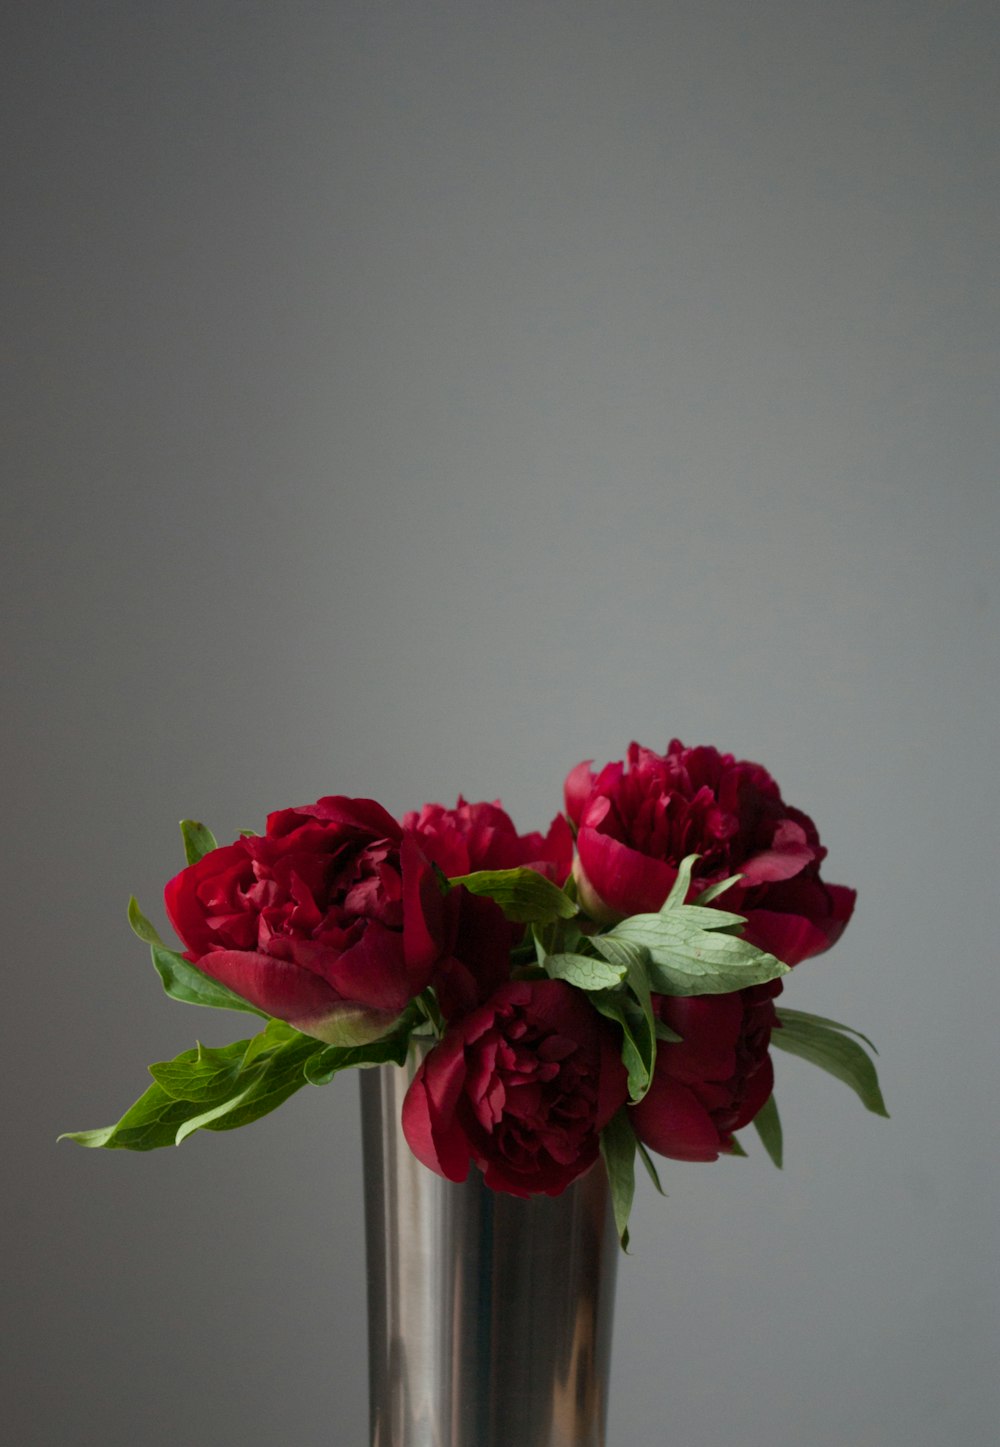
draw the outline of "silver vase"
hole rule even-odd
[[[408,1067],[385,1066],[360,1071],[368,1267],[370,1447],[604,1447],[615,1277],[619,1249],[602,1161],[558,1197],[522,1199],[489,1191],[474,1168],[465,1184],[454,1184],[429,1171],[409,1152],[400,1127],[401,1104],[416,1065],[413,1053]]]

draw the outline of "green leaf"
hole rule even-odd
[[[541,962],[550,978],[560,979],[585,991],[594,991],[614,988],[624,979],[627,971],[625,965],[618,965],[590,956],[574,953],[561,953],[546,956]]]
[[[852,1036],[863,1042],[877,1055],[878,1051],[871,1040],[861,1032],[857,1030],[828,1018],[793,1009],[783,1007],[777,1012],[782,1020],[815,1024],[831,1030]]]
[[[771,1160],[778,1169],[782,1169],[783,1159],[783,1138],[781,1124],[773,1092],[752,1121],[761,1141]]]
[[[656,1054],[657,1020],[651,1000],[649,951],[643,947],[606,935],[595,937],[592,942],[612,961],[625,967],[627,985],[642,1014],[642,1028],[633,1031],[636,1045],[640,1052],[645,1079],[638,1094],[630,1090],[631,1100],[636,1103],[647,1091],[651,1083]]]
[[[186,819],[179,822],[184,844],[186,858],[189,866],[198,862],[207,854],[218,848],[217,842],[211,831],[200,822]]]
[[[693,853],[684,858],[679,865],[677,875],[669,893],[661,908],[661,913],[668,913],[683,905],[690,887],[693,867],[701,855]]]
[[[688,915],[695,908],[686,906],[668,914],[641,914],[629,917],[614,927],[609,936],[646,947],[651,957],[650,982],[654,992],[678,996],[730,993],[749,986],[766,982],[788,973],[788,967],[772,955],[758,949],[743,939],[717,928],[703,928],[696,914],[693,920]],[[725,916],[713,910],[700,913]]]
[[[338,1072],[351,1067],[370,1067],[388,1063],[402,1065],[406,1063],[411,1032],[421,1019],[419,1011],[411,1006],[407,1009],[400,1024],[387,1036],[367,1044],[353,1047],[326,1047],[306,1062],[305,1073],[307,1081],[316,1086],[328,1084]]]
[[[305,1066],[311,1057],[325,1049],[321,1043],[294,1030],[290,1038],[280,1039],[281,1031],[272,1031],[268,1045],[253,1050],[254,1040],[241,1040],[215,1051],[201,1046],[181,1053],[176,1059],[150,1068],[157,1073],[153,1084],[113,1127],[63,1135],[83,1146],[140,1150],[147,1150],[181,1143],[198,1129],[229,1130],[249,1123],[272,1110],[306,1084]],[[252,1057],[253,1065],[243,1068],[245,1058]],[[229,1068],[235,1061],[240,1063],[235,1070]]]
[[[656,1167],[649,1153],[641,1140],[636,1137],[636,1150],[652,1181],[655,1188],[661,1196],[667,1197],[662,1187]]]
[[[172,1098],[204,1104],[217,1102],[232,1095],[244,1064],[248,1041],[239,1041],[234,1044],[220,1049],[212,1049],[199,1044],[195,1050],[186,1051],[171,1061],[155,1063],[148,1067],[150,1075]]]
[[[537,871],[526,867],[512,869],[479,871],[447,880],[450,886],[463,886],[475,895],[489,897],[499,904],[508,920],[524,923],[543,923],[556,919],[569,919],[578,913],[578,907],[563,890]]]
[[[147,944],[163,946],[163,942],[155,928],[142,912],[134,896],[130,896],[128,907],[128,922],[134,933]]]
[[[730,1141],[727,1153],[735,1157],[747,1158],[747,1153],[737,1138],[733,1136]]]
[[[707,931],[742,932],[746,925],[746,917],[714,907],[706,907],[693,904],[680,906],[663,919],[667,929],[683,935],[690,933],[692,927]]]
[[[300,1039],[308,1038],[285,1021],[275,1018],[269,1018],[264,1029],[249,1041],[243,1062],[243,1069],[247,1069],[262,1055],[269,1054],[278,1048]]]
[[[167,995],[182,1002],[252,1013],[262,1018],[268,1018],[265,1012],[257,1008],[224,985],[212,979],[178,953],[154,944],[151,950],[153,962],[161,978]]]
[[[683,1043],[683,1037],[666,1025],[658,1015],[655,1021],[655,1031],[657,1040],[667,1043]]]
[[[633,1102],[640,1100],[649,1089],[655,1057],[655,1037],[650,1038],[645,1014],[641,1006],[626,992],[619,990],[604,992],[592,992],[588,998],[601,1014],[617,1023],[623,1031],[622,1059],[627,1071],[629,1096]]]
[[[743,874],[737,874],[716,882],[708,886],[698,894],[693,902],[694,906],[705,906],[735,885],[743,878]]]
[[[306,1083],[305,1066],[309,1059],[324,1047],[314,1039],[297,1033],[296,1037],[266,1056],[261,1065],[253,1067],[254,1078],[247,1089],[243,1089],[221,1109],[217,1106],[203,1117],[187,1121],[177,1134],[177,1145],[196,1129],[205,1128],[217,1131],[233,1129],[248,1124],[275,1109]],[[240,1076],[236,1083],[240,1085],[245,1077]]]
[[[628,1250],[628,1223],[634,1196],[635,1183],[634,1164],[637,1142],[627,1111],[623,1106],[600,1134],[600,1149],[608,1174],[614,1218],[623,1250]]]
[[[778,1048],[807,1060],[825,1070],[851,1087],[857,1094],[867,1109],[880,1116],[889,1117],[880,1089],[874,1065],[860,1044],[842,1032],[842,1027],[832,1028],[815,1017],[803,1016],[802,1012],[778,1011],[781,1027],[771,1033],[771,1043]]]
[[[68,1139],[88,1148],[127,1149],[141,1151],[175,1145],[177,1128],[200,1108],[190,1102],[175,1100],[158,1083],[154,1082],[115,1125],[102,1129],[64,1133],[59,1139]]]

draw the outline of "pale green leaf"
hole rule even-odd
[[[665,1197],[667,1193],[663,1190],[657,1169],[649,1153],[641,1140],[636,1136],[636,1147],[637,1153],[650,1177],[655,1188],[661,1196]]]
[[[187,862],[189,866],[197,863],[207,854],[218,848],[217,842],[211,831],[203,823],[185,818],[180,824]]]
[[[625,978],[626,965],[612,964],[604,960],[581,954],[569,953],[547,955],[542,962],[543,967],[550,978],[562,980],[582,990],[593,991],[614,988]]]
[[[860,1044],[838,1029],[833,1029],[813,1018],[802,1018],[801,1012],[779,1012],[781,1027],[772,1031],[771,1043],[778,1048],[807,1060],[825,1070],[851,1087],[869,1111],[884,1117],[888,1116],[873,1063]]]
[[[691,885],[691,879],[693,868],[699,857],[696,852],[685,857],[678,867],[678,873],[668,895],[661,908],[661,913],[666,914],[684,904],[686,897]]]
[[[622,1058],[627,1072],[629,1096],[633,1102],[640,1100],[649,1089],[655,1057],[655,1035],[650,1035],[644,1010],[626,991],[593,992],[588,998],[599,1012],[619,1025],[623,1033]]]
[[[128,907],[128,922],[134,933],[147,944],[163,946],[163,941],[155,928],[142,912],[134,896],[130,896]]]
[[[783,1162],[783,1138],[781,1124],[773,1092],[765,1104],[754,1118],[753,1123],[764,1147],[775,1166],[781,1170]]]
[[[167,995],[182,1002],[251,1013],[262,1018],[268,1018],[266,1013],[248,1002],[224,985],[212,979],[181,955],[157,945],[153,945],[151,951],[153,962],[161,978]]]
[[[628,1249],[628,1222],[634,1197],[635,1182],[634,1163],[636,1151],[636,1138],[625,1108],[621,1108],[600,1134],[600,1149],[608,1174],[613,1213],[623,1251]]]
[[[613,928],[610,935],[645,947],[651,956],[650,981],[653,991],[676,996],[728,993],[777,978],[788,972],[788,967],[772,955],[758,949],[743,939],[719,930],[708,930],[684,920],[682,910],[671,915],[642,914],[629,917]]]
[[[708,886],[699,893],[693,902],[694,906],[705,906],[735,885],[743,878],[743,874],[737,874],[716,882]]]
[[[782,1020],[815,1024],[837,1032],[852,1036],[864,1043],[877,1055],[878,1051],[871,1040],[861,1032],[853,1028],[828,1018],[797,1010],[781,1007],[777,1013]]]
[[[463,886],[471,893],[493,899],[501,908],[508,919],[522,923],[543,923],[556,919],[569,919],[578,913],[578,907],[565,891],[537,871],[526,867],[512,869],[479,871],[447,880],[450,886]]]

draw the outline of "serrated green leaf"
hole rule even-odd
[[[198,1130],[220,1128],[225,1117],[230,1116],[253,1097],[256,1081],[246,1083],[243,1089],[208,1108],[188,1117],[178,1128],[175,1137],[175,1144],[179,1146],[191,1135]],[[239,1124],[247,1123],[244,1119]],[[230,1129],[234,1125],[231,1120]]]
[[[628,1222],[634,1197],[635,1182],[634,1163],[637,1142],[632,1125],[623,1106],[600,1134],[600,1150],[607,1170],[614,1218],[623,1250],[628,1250]]]
[[[693,868],[700,855],[694,852],[683,859],[678,867],[678,873],[668,895],[661,908],[661,913],[666,914],[684,904],[688,892],[690,888]]]
[[[267,1020],[266,1013],[251,1004],[224,985],[212,979],[178,953],[154,944],[151,950],[153,962],[161,978],[167,995],[182,1002],[251,1013]]]
[[[778,1169],[782,1169],[783,1159],[783,1136],[781,1124],[773,1092],[754,1119],[753,1124],[768,1155]]]
[[[157,1079],[115,1126],[98,1130],[75,1132],[60,1136],[84,1146],[138,1150],[147,1150],[179,1144],[197,1129],[226,1130],[245,1125],[271,1111],[306,1083],[304,1068],[311,1056],[324,1049],[321,1043],[293,1031],[293,1038],[275,1045],[269,1053],[258,1053],[252,1066],[227,1078],[227,1090],[220,1099],[191,1099],[174,1097]],[[216,1065],[228,1058],[244,1060],[253,1042],[243,1039],[216,1051],[201,1047],[183,1052],[172,1062],[162,1062],[157,1070],[175,1088],[189,1088],[199,1059]],[[172,1074],[165,1069],[170,1065],[176,1067]]]
[[[447,880],[450,887],[463,886],[471,893],[493,899],[501,908],[508,919],[520,923],[543,923],[557,919],[569,919],[578,913],[578,907],[565,891],[537,871],[526,867],[512,869],[479,871]]]
[[[685,911],[678,910],[672,915],[642,914],[629,917],[614,927],[610,935],[645,947],[651,956],[650,983],[655,992],[678,996],[730,993],[749,986],[766,982],[788,973],[788,967],[772,955],[758,949],[745,940],[718,929],[708,930],[685,918]]]
[[[576,953],[561,953],[546,956],[542,961],[543,967],[550,978],[562,980],[582,990],[593,991],[614,988],[625,978],[627,967],[610,963],[603,959]]]
[[[803,1022],[818,1025],[837,1032],[852,1036],[866,1044],[876,1056],[879,1053],[871,1040],[861,1032],[853,1028],[828,1018],[785,1007],[781,1007],[777,1012],[780,1019],[792,1022]]]
[[[226,1110],[213,1109],[209,1118],[185,1124],[183,1137],[178,1131],[178,1143],[194,1130],[201,1128],[217,1131],[234,1129],[250,1123],[271,1112],[307,1083],[304,1066],[324,1046],[310,1037],[301,1035],[264,1058],[252,1084],[229,1102]]]
[[[189,1116],[201,1108],[190,1102],[175,1100],[155,1081],[116,1124],[103,1129],[66,1133],[58,1139],[69,1139],[84,1147],[143,1151],[174,1145],[177,1129]]]
[[[260,1056],[271,1053],[275,1050],[294,1041],[313,1038],[304,1035],[286,1022],[275,1018],[270,1018],[263,1030],[249,1040],[243,1062],[243,1067],[246,1071]]]
[[[154,1063],[148,1067],[150,1075],[172,1098],[207,1105],[220,1101],[232,1095],[244,1064],[248,1041],[239,1041],[232,1045],[218,1049],[212,1049],[199,1045],[196,1049],[183,1052],[173,1060]]]
[[[211,831],[203,823],[185,818],[180,825],[188,866],[195,864],[207,854],[218,848],[217,842]]]
[[[163,946],[163,942],[155,928],[142,912],[135,897],[130,895],[128,907],[128,922],[134,933],[147,944]]]
[[[716,882],[708,886],[699,893],[693,902],[694,906],[702,906],[706,905],[737,884],[743,878],[743,874],[737,874]]]
[[[815,1018],[801,1018],[801,1012],[780,1012],[781,1027],[771,1033],[771,1043],[780,1049],[810,1061],[850,1086],[869,1110],[878,1115],[888,1117],[874,1065],[860,1044],[841,1031],[817,1022]]]

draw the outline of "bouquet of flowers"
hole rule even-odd
[[[820,877],[825,853],[811,818],[787,804],[767,770],[709,747],[686,748],[675,739],[661,755],[632,743],[625,762],[576,766],[565,782],[565,809],[544,833],[519,834],[499,803],[427,805],[397,821],[374,800],[336,796],[269,814],[262,836],[248,830],[223,847],[200,822],[181,823],[188,865],[165,887],[165,912],[185,949],[170,949],[132,898],[128,921],[146,944],[168,995],[183,1002],[243,1012],[264,1021],[255,1034],[215,1049],[200,1044],[148,1069],[154,1083],[113,1127],[69,1134],[81,1146],[143,1150],[180,1143],[196,1131],[231,1130],[259,1118],[306,1085],[323,1086],[345,1068],[405,1063],[419,1040],[423,1049],[403,1107],[402,1128],[412,1152],[430,1169],[457,1183],[475,1166],[493,1191],[556,1195],[604,1156],[617,1225],[625,1245],[637,1155],[660,1188],[652,1155],[703,1161],[745,1153],[735,1133],[753,1123],[769,1156],[780,1166],[783,1138],[773,1092],[771,1044],[811,1061],[851,1085],[869,1110],[887,1114],[863,1035],[833,1021],[775,1005],[790,968],[834,945],[851,917],[856,894]]]

